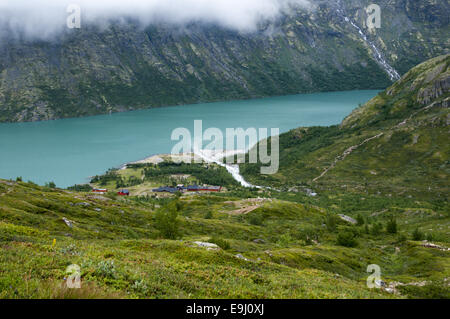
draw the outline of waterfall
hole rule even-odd
[[[358,33],[363,40],[373,51],[373,57],[376,61],[385,71],[389,76],[392,81],[396,81],[401,78],[400,74],[388,63],[381,52],[377,47],[374,42],[370,41],[367,36],[360,27],[347,16],[346,15],[342,5],[341,0],[337,1],[338,6],[337,11],[340,16],[348,23],[354,28],[358,31]]]
[[[218,152],[216,153],[212,151],[208,150],[203,150],[195,149],[194,154],[202,158],[205,162],[218,164],[220,166],[225,168],[232,176],[232,177],[244,187],[251,188],[261,188],[260,186],[256,186],[251,184],[247,182],[241,174],[240,175],[239,165],[232,165],[223,163],[222,159],[225,157],[235,155],[246,151]]]

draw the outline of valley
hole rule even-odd
[[[111,299],[186,300],[168,305],[176,313],[188,299],[191,312],[220,312],[206,299],[248,299],[263,307],[268,299],[280,299],[294,306],[305,306],[304,299],[432,299],[450,299],[450,112],[449,1],[381,0],[316,0],[206,1],[190,0],[122,2],[80,0],[80,15],[67,22],[63,2],[46,3],[17,1],[0,5],[0,299]],[[80,28],[66,28],[65,24],[79,19]]]
[[[375,135],[377,130],[389,124],[392,130],[405,129],[413,122],[422,121],[424,128],[415,124],[421,135],[442,133],[442,140],[448,140],[448,132],[441,131],[448,126],[447,87],[449,56],[442,56],[417,66],[399,81],[347,117],[340,126],[292,130],[280,136],[282,157],[297,152],[297,161],[314,155],[316,164],[325,163],[319,146],[329,148],[330,143],[336,144],[334,152],[323,152],[331,159],[346,150],[332,168],[318,180],[309,182],[304,177],[314,178],[321,170],[302,170],[303,165],[296,164],[296,169],[281,167],[280,173],[270,179],[251,174],[253,165],[243,164],[243,173],[248,179],[273,188],[244,188],[220,165],[208,163],[196,164],[174,164],[167,159],[130,164],[125,168],[94,177],[90,186],[108,188],[107,194],[93,194],[90,187],[78,186],[65,190],[18,180],[0,180],[1,250],[0,296],[4,298],[448,298],[450,228],[448,198],[448,144],[439,146],[441,157],[428,162],[426,157],[415,155],[408,160],[421,160],[429,164],[413,167],[427,170],[427,174],[408,175],[408,180],[379,178],[390,162],[371,157],[371,170],[364,180],[356,174],[359,170],[346,171],[344,180],[340,171],[359,157],[363,148],[385,150],[381,158],[388,158],[391,149],[399,150],[399,143],[374,147],[372,143],[382,143],[384,134]],[[223,186],[223,190],[216,193],[195,192],[163,194],[150,191],[153,187],[180,183]],[[66,267],[72,264],[81,265],[82,289],[67,289],[64,284]],[[381,268],[382,276],[375,289],[366,287],[368,266],[375,264]],[[379,102],[381,98],[389,107],[388,116],[379,121],[376,113],[386,110]],[[304,152],[311,138],[323,141],[313,143],[316,149]],[[117,190],[130,188],[130,196],[118,196]],[[288,147],[285,140],[299,135],[303,136]],[[412,142],[402,135],[391,140]],[[426,184],[427,176],[433,176],[433,184]],[[408,165],[402,165],[402,172],[409,173]],[[417,97],[427,102],[417,106]],[[424,92],[435,92],[429,100]],[[310,187],[319,192],[311,196]],[[322,133],[308,136],[317,129]],[[441,140],[434,134],[434,144]],[[410,108],[403,100],[413,102]],[[428,90],[437,86],[444,90]],[[358,158],[361,166],[364,158]]]

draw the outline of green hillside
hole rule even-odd
[[[0,298],[449,298],[450,258],[450,208],[448,203],[449,125],[448,100],[450,55],[438,57],[414,68],[399,81],[347,117],[340,126],[296,129],[281,136],[281,169],[275,176],[259,175],[259,165],[242,165],[243,174],[253,183],[273,187],[261,189],[244,189],[238,185],[217,165],[176,165],[166,160],[158,164],[136,164],[119,171],[114,170],[92,179],[92,186],[107,187],[111,191],[105,195],[90,193],[90,185],[69,190],[55,189],[51,183],[44,188],[31,182],[0,180]],[[187,182],[223,184],[227,187],[220,193],[155,194],[152,187],[176,183],[180,173]],[[67,289],[67,267],[74,264],[80,267],[82,289]],[[367,267],[373,263],[381,268],[381,281],[378,288],[369,289],[366,284],[368,276]],[[114,192],[123,187],[130,187],[131,197],[120,197]]]
[[[242,169],[243,175],[255,184],[269,185],[286,188],[294,186],[307,186],[320,191],[341,191],[374,194],[400,194],[405,197],[424,198],[443,201],[448,206],[447,198],[449,193],[449,169],[450,149],[448,128],[450,116],[448,108],[450,80],[450,72],[449,68],[450,56],[446,55],[428,61],[416,67],[404,75],[402,79],[348,116],[340,126],[326,127],[299,128],[282,135],[280,139],[280,170],[276,175],[259,175],[259,165],[243,165]]]
[[[384,298],[412,296],[443,297],[448,295],[441,287],[449,269],[447,252],[423,246],[421,242],[410,240],[411,233],[401,226],[399,233],[404,235],[386,233],[384,225],[378,230],[374,218],[367,227],[351,225],[317,206],[267,198],[258,202],[256,209],[246,214],[239,212],[238,207],[255,205],[250,199],[234,197],[230,195],[198,195],[166,198],[132,197],[125,199],[47,188],[24,182],[0,181],[0,297],[7,298],[270,298]],[[369,289],[364,285],[367,277],[366,267],[374,262],[383,268],[383,279],[390,284],[399,281],[405,283],[427,282],[426,289],[412,285],[399,288],[403,293],[391,294],[378,289]],[[82,289],[68,289],[64,287],[65,270],[71,263],[81,266]],[[178,214],[178,230],[171,232],[161,226],[161,215],[164,211]],[[423,211],[421,223],[435,223],[439,218],[428,209]],[[211,249],[198,246],[195,241],[216,243],[223,248]],[[428,287],[433,287],[431,296]]]

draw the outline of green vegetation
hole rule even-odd
[[[387,222],[386,229],[386,231],[391,234],[396,234],[397,232],[397,223],[394,217],[390,217],[392,218]]]
[[[208,239],[208,242],[213,243],[220,247],[220,248],[224,250],[228,250],[231,249],[231,245],[229,241],[219,238],[215,237]]]
[[[91,192],[93,189],[90,185],[86,184],[82,185],[76,185],[69,187],[68,186],[68,190],[76,191],[81,192]]]
[[[155,226],[160,232],[163,238],[170,239],[177,239],[179,236],[179,228],[178,213],[179,209],[175,203],[171,203],[165,207],[158,210],[155,215]]]
[[[355,247],[359,244],[358,243],[356,239],[357,234],[353,232],[349,231],[342,231],[344,232],[340,232],[337,237],[337,244],[346,247]]]
[[[241,164],[241,171],[246,179],[257,185],[268,185],[281,192],[272,192],[272,196],[283,200],[296,201],[324,207],[327,212],[323,225],[329,233],[336,234],[336,245],[360,250],[366,243],[368,236],[379,243],[391,238],[384,246],[399,252],[409,245],[408,239],[418,242],[425,240],[435,243],[443,243],[442,254],[448,262],[448,253],[445,249],[450,241],[449,220],[450,205],[448,201],[450,164],[450,147],[448,141],[448,119],[450,115],[448,109],[450,68],[450,55],[435,58],[412,69],[399,81],[347,117],[340,126],[324,127],[298,128],[280,136],[280,170],[276,175],[264,176],[259,174],[260,164]],[[399,290],[410,293],[410,297],[444,297],[445,284],[439,283],[404,286]],[[399,261],[404,260],[391,269],[409,268],[419,273],[425,270],[419,266],[423,256],[420,252],[415,260],[416,266],[406,266],[404,258],[392,255],[390,262],[394,265]],[[356,227],[340,227],[336,214],[348,215],[356,220]],[[311,188],[319,195],[313,198],[307,195]]]
[[[275,199],[263,201],[258,208],[247,214],[236,213],[236,209],[248,200],[225,193],[202,195],[175,195],[163,198],[137,197],[111,199],[107,196],[41,187],[31,183],[0,181],[0,267],[5,270],[0,275],[0,296],[11,298],[288,298],[372,298],[445,296],[442,286],[450,268],[447,252],[422,246],[421,241],[409,240],[411,232],[418,227],[430,229],[436,244],[446,247],[450,244],[448,217],[443,210],[425,209],[426,203],[414,208],[414,201],[406,202],[404,212],[392,199],[388,211],[367,216],[364,225],[353,225],[339,218],[336,213],[328,211],[339,209],[318,197],[305,204]],[[389,294],[378,289],[370,290],[365,285],[367,264],[379,264],[383,271],[383,280],[408,284],[400,289],[401,294]],[[76,292],[64,286],[65,269],[72,264],[81,266],[82,289]],[[393,220],[391,212],[395,206],[396,212],[397,234],[392,234],[385,225]],[[214,243],[219,246],[220,250],[211,250],[195,245],[195,241]],[[432,292],[427,288],[416,288],[412,285],[419,281],[425,281],[437,288]],[[351,203],[355,200],[341,198],[341,203]],[[369,207],[378,200],[367,199]],[[363,214],[357,208],[352,215]],[[243,255],[246,260],[239,259],[236,255]],[[71,222],[69,227],[63,218]],[[360,210],[367,209],[361,204]],[[366,226],[374,231],[366,231]]]
[[[364,260],[355,265],[352,252],[348,257],[334,247],[335,236],[322,231],[321,244],[308,248],[298,234],[308,229],[319,229],[325,215],[318,209],[284,201],[268,202],[252,213],[264,216],[264,226],[251,225],[243,215],[235,215],[229,203],[231,198],[218,195],[174,197],[170,199],[154,199],[148,202],[125,198],[114,200],[94,194],[51,189],[24,182],[0,181],[0,207],[0,269],[0,296],[10,298],[126,298],[130,297],[153,298],[319,298],[383,298],[392,296],[377,290],[369,290],[364,286],[365,265],[373,255],[367,246]],[[74,292],[64,286],[65,269],[73,263],[81,267],[82,289]],[[193,241],[207,241],[216,243],[222,249],[210,250],[194,245]],[[205,209],[213,209],[213,218],[203,218]],[[237,259],[236,254],[243,254],[249,261]],[[328,262],[336,257],[336,268]],[[439,265],[443,261],[431,259]],[[169,241],[163,237],[178,238]],[[70,221],[70,227],[63,218]],[[336,272],[343,277],[335,277]]]
[[[43,188],[31,182],[0,180],[0,298],[448,298],[450,227],[448,196],[448,167],[449,163],[447,89],[450,55],[437,58],[415,68],[400,81],[348,117],[340,127],[297,129],[281,136],[281,170],[276,175],[267,177],[256,174],[259,165],[243,165],[244,174],[256,184],[271,185],[270,189],[245,189],[236,185],[220,166],[201,164],[189,165],[164,162],[157,165],[137,164],[93,178],[93,186],[106,186],[110,192],[104,195],[88,192],[90,186],[75,186],[68,190],[60,190],[50,183]],[[228,189],[220,193],[202,194],[184,193],[156,195],[147,191],[153,186],[180,182],[225,183]],[[366,287],[367,265],[378,264],[382,271],[382,279],[393,289],[370,289]],[[83,288],[75,291],[67,288],[64,281],[69,265],[79,265]],[[117,196],[115,189],[125,185],[133,190],[130,197]],[[317,190],[317,196],[311,196],[311,189]]]
[[[421,232],[419,228],[417,228],[413,231],[412,236],[412,238],[413,240],[418,241],[425,239],[425,235]]]
[[[225,168],[215,164],[195,164],[175,163],[171,161],[165,161],[159,164],[128,164],[127,169],[123,171],[116,169],[111,169],[103,175],[93,177],[91,183],[104,187],[108,186],[111,188],[117,189],[142,185],[158,184],[162,185],[175,186],[180,183],[190,184],[189,183],[202,185],[202,184],[223,186],[224,187],[238,187],[239,185],[226,170]]]
[[[391,196],[396,193],[402,195],[397,197],[429,200],[438,205],[448,206],[450,149],[448,141],[448,99],[450,95],[445,83],[448,83],[450,55],[436,58],[418,66],[409,72],[399,81],[347,117],[340,126],[324,127],[298,128],[280,136],[280,169],[277,174],[264,176],[259,173],[260,164],[246,164],[241,166],[242,174],[252,183],[258,185],[266,185],[285,190],[293,187],[314,189],[318,193],[337,193],[348,192],[358,194]],[[355,202],[355,207],[361,203]]]

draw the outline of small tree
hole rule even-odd
[[[56,188],[56,184],[52,181],[47,183],[46,182],[45,187],[52,188],[52,189]]]
[[[336,231],[337,223],[337,217],[335,215],[329,214],[328,214],[325,220],[325,224],[328,230],[328,231],[332,232]]]
[[[156,212],[155,220],[155,227],[160,231],[162,236],[167,239],[176,239],[179,235],[179,229],[178,212],[174,209],[170,209],[166,207],[161,209]]]
[[[341,246],[348,247],[356,247],[358,243],[357,242],[355,234],[349,231],[342,231],[344,232],[340,232],[337,237],[337,244]]]

